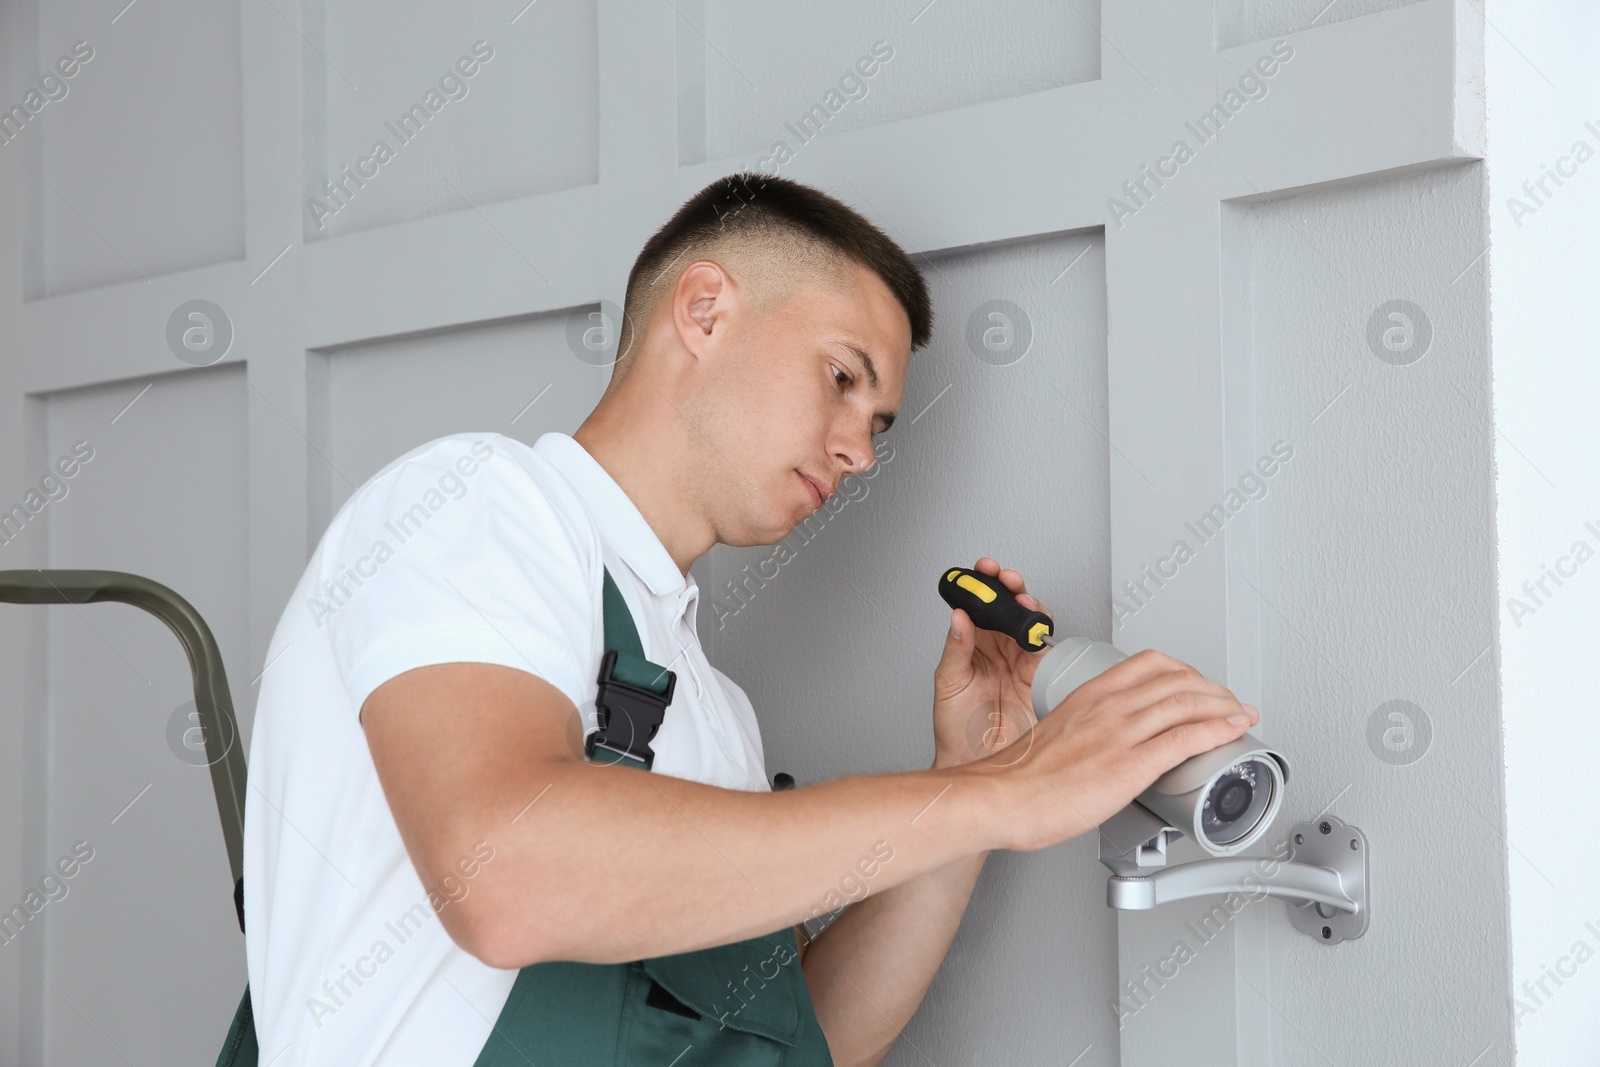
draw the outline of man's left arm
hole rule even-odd
[[[962,858],[854,903],[804,950],[800,959],[815,1011],[837,1067],[873,1067],[880,1062],[917,1009],[947,953],[988,853],[984,851]],[[935,769],[993,757],[1033,727],[1031,686],[1039,658],[1008,636],[976,628],[963,609],[953,609],[943,652],[935,669],[933,714]],[[1027,608],[1050,611],[1026,590],[1021,573],[982,556],[973,568],[1005,585]]]
[[[837,1067],[873,1067],[887,1054],[922,1001],[953,940],[988,851],[966,857],[854,903],[808,945],[802,956],[802,965],[817,1017]]]

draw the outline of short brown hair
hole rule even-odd
[[[624,301],[624,321],[618,344],[619,369],[636,343],[631,326],[652,316],[661,297],[675,286],[678,275],[667,275],[674,263],[692,263],[711,247],[747,241],[758,245],[761,254],[813,273],[840,277],[839,266],[848,260],[871,270],[885,283],[907,314],[911,329],[911,349],[921,348],[931,340],[932,308],[924,276],[901,247],[859,212],[832,196],[791,179],[748,171],[728,175],[699,190],[645,243],[629,274]]]

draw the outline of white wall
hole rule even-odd
[[[1600,292],[1600,83],[1593,64],[1600,51],[1600,9],[1581,0],[1549,0],[1536,4],[1494,4],[1489,13],[1499,31],[1488,38],[1490,284],[1493,332],[1499,546],[1498,564],[1505,720],[1507,819],[1504,845],[1509,858],[1514,1011],[1519,1064],[1588,1063],[1600,1042],[1600,859],[1581,808],[1592,794],[1600,752],[1600,705],[1593,666],[1600,629],[1600,564],[1588,558],[1600,551],[1600,435],[1595,416],[1600,400],[1595,299]]]

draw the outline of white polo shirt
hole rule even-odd
[[[697,584],[683,575],[637,508],[592,456],[567,434],[546,433],[531,447],[493,432],[443,436],[399,457],[361,486],[332,520],[281,617],[269,646],[253,727],[245,814],[244,861],[248,971],[262,1060],[278,1067],[471,1066],[502,1007],[518,972],[489,967],[453,944],[436,913],[471,891],[471,878],[493,861],[494,827],[461,863],[462,880],[431,901],[407,855],[376,774],[358,716],[366,697],[384,681],[416,666],[455,661],[494,663],[537,674],[561,689],[583,713],[585,734],[594,729],[597,676],[603,649],[602,564],[608,567],[635,620],[647,658],[678,672],[673,701],[653,742],[654,772],[750,792],[769,790],[757,722],[745,692],[706,661],[696,631]],[[454,726],[441,712],[440,733]]]

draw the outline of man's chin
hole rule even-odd
[[[738,540],[727,540],[720,542],[731,547],[746,547],[773,546],[785,539],[799,526],[802,520],[786,519],[757,526],[753,524],[742,531],[738,536]]]
[[[763,543],[770,544],[776,544],[786,538],[816,514],[821,509],[809,509],[800,514],[796,514],[792,512],[777,523],[771,532],[771,540]]]
[[[751,516],[751,521],[739,532],[739,541],[721,541],[731,547],[771,546],[781,542],[808,519],[823,509],[803,506],[790,506],[787,512],[771,512],[758,516]]]

